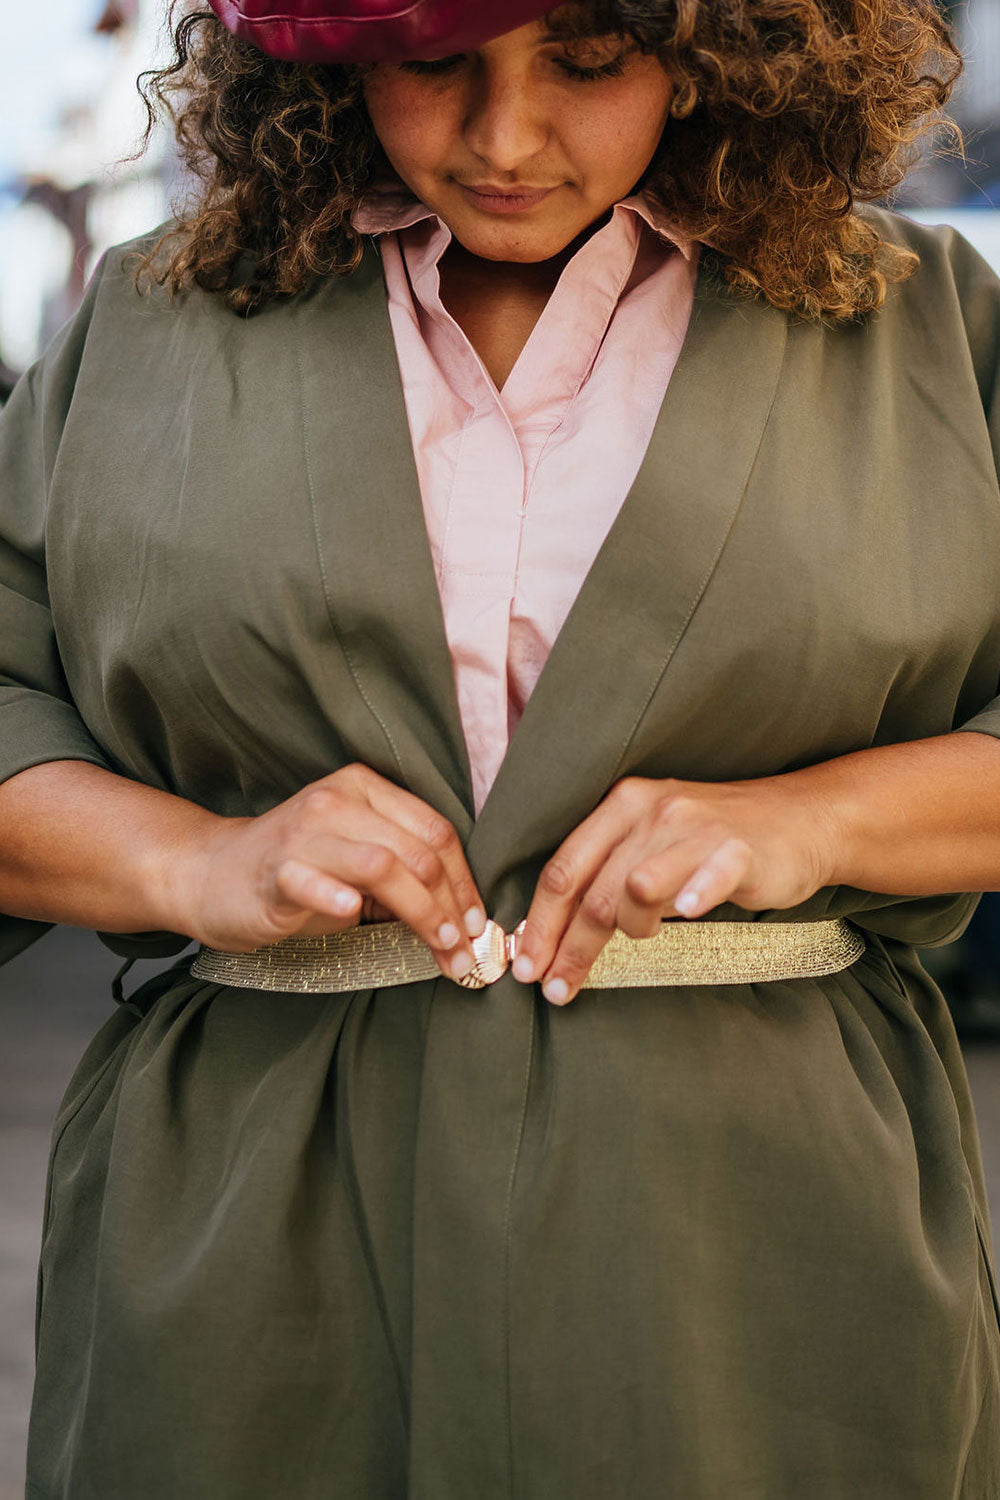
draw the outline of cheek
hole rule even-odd
[[[448,126],[439,104],[429,111],[425,92],[404,74],[394,73],[381,74],[377,68],[365,85],[365,103],[376,135],[390,160],[397,169],[416,170],[433,166],[448,135]]]
[[[645,86],[622,91],[612,106],[590,111],[584,108],[577,116],[573,127],[574,149],[578,163],[589,168],[588,175],[595,184],[599,181],[614,186],[631,186],[644,171],[655,153],[667,121],[672,90],[670,83],[661,76],[649,81]]]
[[[669,87],[667,91],[659,90],[645,101],[632,122],[638,151],[648,161],[655,152],[661,139],[669,117],[669,107],[673,91]]]

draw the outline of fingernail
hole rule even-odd
[[[683,913],[690,914],[694,913],[697,909],[699,902],[699,896],[697,892],[693,890],[685,890],[675,898],[674,904],[675,909]]]
[[[463,979],[471,970],[474,963],[472,956],[464,952],[459,952],[450,960],[449,971],[453,978],[457,980]]]
[[[452,922],[446,922],[438,929],[438,938],[440,946],[445,949],[452,949],[460,940],[461,935],[457,927]]]
[[[560,1005],[565,1003],[569,995],[569,985],[564,979],[554,979],[547,982],[543,988],[543,994],[550,1003]]]
[[[486,925],[486,914],[480,907],[474,907],[465,913],[464,921],[467,933],[470,937],[478,937],[482,935]]]
[[[355,910],[359,903],[359,896],[349,891],[340,891],[334,895],[332,903],[335,910],[344,914],[348,914]]]
[[[526,955],[522,954],[516,957],[512,967],[512,971],[515,979],[522,983],[531,983],[535,976],[535,969],[533,961]]]

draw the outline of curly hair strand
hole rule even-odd
[[[914,253],[888,243],[856,209],[859,203],[890,198],[918,157],[925,136],[944,127],[961,151],[961,134],[942,114],[963,64],[949,27],[934,0],[595,0],[554,10],[549,25],[568,41],[615,32],[659,59],[674,83],[668,125],[641,187],[684,235],[709,247],[729,288],[809,320],[836,323],[866,315],[883,305],[889,286],[910,276],[920,262]],[[172,119],[183,160],[199,188],[194,202],[136,265],[137,283],[163,285],[174,296],[192,284],[219,295],[235,313],[250,315],[272,299],[298,296],[318,277],[350,274],[360,263],[363,245],[350,216],[386,166],[364,105],[362,67],[307,66],[275,60],[230,35],[210,10],[176,14],[186,0],[175,0],[171,18],[174,58],[138,80],[151,128],[162,110]]]

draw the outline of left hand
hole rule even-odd
[[[752,910],[795,907],[826,884],[834,862],[835,825],[825,806],[792,773],[758,780],[717,784],[630,777],[618,783],[589,817],[564,842],[542,870],[512,972],[522,982],[541,980],[547,1000],[564,1005],[574,998],[594,961],[617,928],[634,938],[654,937],[665,918],[698,918],[724,901]]]

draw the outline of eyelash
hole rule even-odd
[[[623,76],[627,65],[623,55],[618,58],[594,68],[586,68],[573,63],[568,59],[555,59],[556,64],[573,81],[588,82]],[[424,76],[441,76],[452,71],[462,59],[463,54],[432,61],[410,60],[400,64],[402,69]]]

